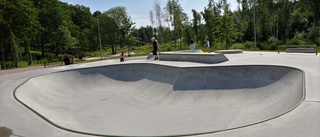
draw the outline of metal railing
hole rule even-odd
[[[51,61],[49,62],[45,62],[43,63],[45,68],[49,67],[62,66],[64,65],[64,62],[62,61]]]

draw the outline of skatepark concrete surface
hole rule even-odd
[[[95,62],[83,64],[42,69],[6,75],[1,75],[0,110],[0,133],[4,136],[11,134],[11,136],[38,137],[48,136],[59,137],[93,136],[77,133],[77,131],[87,133],[103,135],[141,136],[181,135],[223,137],[246,136],[263,137],[277,136],[286,137],[320,137],[320,96],[319,81],[320,57],[313,54],[293,54],[266,52],[245,52],[242,54],[231,54],[225,55],[230,61],[216,64],[206,64],[187,62],[157,61],[146,60],[146,57],[127,58],[125,63],[120,63],[118,59]]]

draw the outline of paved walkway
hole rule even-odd
[[[11,74],[16,73],[24,72],[38,69],[42,69],[45,67],[41,66],[33,66],[35,67],[20,68],[12,69],[4,70],[0,70],[0,76],[3,75]]]

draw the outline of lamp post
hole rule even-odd
[[[100,51],[101,61],[102,59],[102,49],[101,42],[100,31],[99,20],[99,16],[98,18],[99,14],[98,12],[97,15],[97,21],[98,27],[99,41]]]
[[[256,5],[254,0],[254,6],[253,4],[254,8],[254,38],[255,44],[254,42],[255,48],[256,51],[256,10],[255,12],[256,8]]]

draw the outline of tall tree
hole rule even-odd
[[[190,42],[190,41],[194,39],[194,31],[193,33],[192,29],[190,25],[186,25],[185,29],[183,30],[185,31],[184,34],[184,40],[185,38],[184,43],[188,45]]]
[[[114,7],[105,12],[105,14],[106,14],[114,20],[118,28],[119,33],[118,37],[119,43],[121,48],[129,44],[127,39],[129,35],[132,30],[135,23],[131,20],[131,17],[127,14],[126,9],[125,7]],[[113,54],[116,54],[116,50],[113,50]],[[112,48],[115,49],[114,47]],[[114,46],[116,45],[112,45]]]
[[[200,32],[201,18],[201,14],[196,11],[197,10],[192,9],[193,16],[192,25],[193,30],[195,34],[196,42],[199,42],[201,35],[200,37],[200,33],[199,30]]]
[[[27,0],[20,0],[18,1],[5,1],[1,2],[0,7],[1,7],[2,21],[0,21],[2,28],[1,30],[7,29],[7,31],[1,31],[0,33],[3,33],[5,39],[10,39],[9,41],[15,40],[15,43],[19,45],[21,47],[18,49],[24,49],[25,53],[27,57],[28,64],[31,65],[32,61],[32,58],[30,52],[30,45],[29,43],[33,41],[36,37],[39,25],[38,21],[37,20],[37,13],[34,7],[32,2]],[[14,37],[14,39],[7,37],[6,36]],[[12,48],[10,49],[14,49],[16,48]],[[14,34],[9,34],[12,33]]]
[[[218,36],[219,34],[218,39],[221,41],[219,42],[225,43],[225,48],[228,49],[228,48],[237,38],[239,34],[239,33],[236,28],[236,25],[233,20],[231,15],[230,14],[229,8],[229,4],[224,3],[224,9],[223,16],[217,19],[217,31],[214,33],[217,33]]]
[[[118,35],[119,33],[118,29],[119,29],[117,25],[115,20],[113,18],[109,17],[107,13],[104,13],[99,16],[100,28],[102,44],[106,46],[110,45],[109,46],[111,47],[113,54],[116,54],[116,45],[118,41]]]
[[[162,19],[163,15],[162,10],[160,4],[160,2],[156,0],[154,2],[154,5],[155,15],[156,19],[157,29],[159,33],[160,39],[162,44],[164,44],[163,38],[162,34],[163,36],[163,30],[164,32],[162,24]]]
[[[279,23],[280,38],[282,41],[286,41],[288,36],[288,32],[291,21],[291,13],[293,9],[295,2],[296,1],[292,2],[291,0],[279,0],[276,2],[279,6],[279,13],[280,18]]]
[[[58,28],[59,29],[54,32],[53,31],[52,38],[52,42],[53,46],[52,47],[52,51],[55,51],[55,55],[58,56],[59,52],[60,53],[66,54],[66,51],[69,51],[69,49],[73,48],[76,42],[76,38],[75,38],[71,36],[71,32],[69,30],[67,26],[66,28],[66,24],[63,24],[58,27]]]
[[[45,57],[45,52],[48,51],[53,48],[53,36],[58,29],[59,31],[59,26],[64,22],[71,18],[68,18],[69,14],[68,14],[64,11],[67,9],[63,8],[63,3],[62,3],[57,0],[34,0],[34,4],[37,9],[39,13],[38,17],[41,25],[40,29],[39,44],[41,48],[42,56],[43,57]],[[69,26],[69,21],[67,23]]]
[[[174,28],[173,29],[173,37],[175,44],[174,44],[176,49],[176,41],[179,37],[180,43],[180,50],[182,47],[182,37],[183,31],[182,33],[183,26],[187,21],[188,19],[187,14],[183,12],[183,10],[179,2],[179,0],[168,0],[166,7],[165,6],[167,18],[165,19],[169,22],[171,22],[171,24]]]
[[[222,2],[220,1],[217,3],[214,2],[214,0],[209,0],[207,7],[206,6],[203,13],[202,11],[202,15],[206,23],[206,27],[208,31],[207,32],[207,36],[210,42],[216,42],[220,40],[218,40],[219,34],[214,32],[218,31],[216,30],[218,29],[216,20],[220,17],[221,14]]]
[[[152,28],[156,28],[155,27],[155,16],[153,11],[151,10],[150,9],[149,15],[149,19],[151,23]],[[154,31],[153,34],[156,35],[156,31]],[[156,29],[154,29],[154,30],[155,30]]]
[[[93,46],[93,43],[90,43],[90,39],[92,38],[91,33],[90,35],[92,29],[97,30],[96,28],[93,28],[95,24],[96,25],[95,17],[93,16],[92,15],[89,8],[84,6],[76,5],[70,5],[74,11],[72,15],[71,13],[71,18],[74,25],[74,28],[71,33],[72,37],[74,37],[76,42],[74,43],[76,47],[76,54],[78,58],[79,54],[77,53],[87,51]]]

